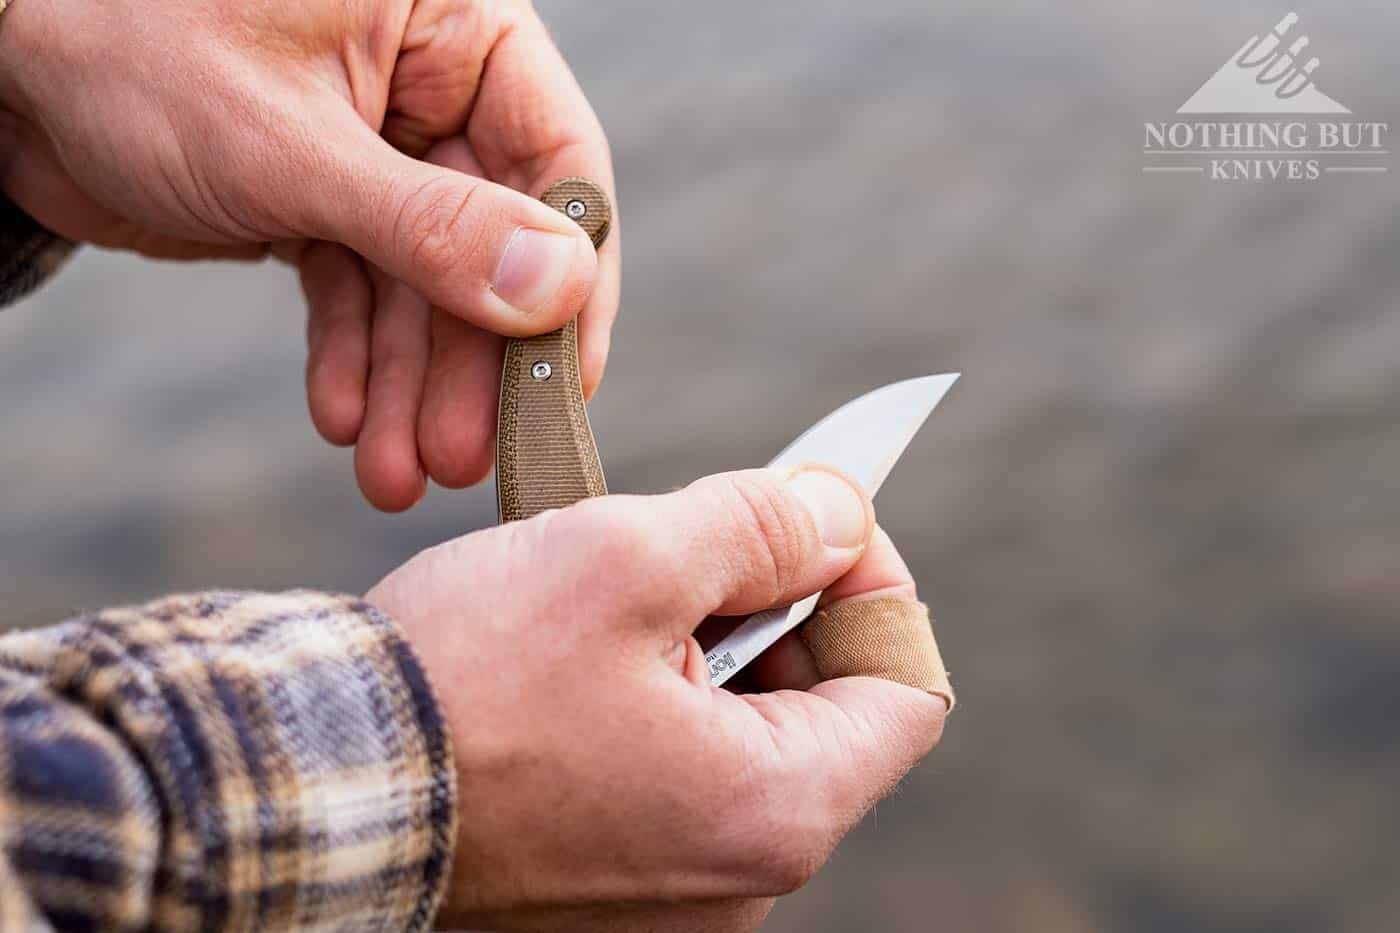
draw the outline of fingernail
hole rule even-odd
[[[861,546],[866,542],[872,520],[866,498],[844,478],[833,472],[819,468],[803,468],[787,479],[787,485],[804,504],[814,519],[823,543],[830,547],[845,549]]]
[[[578,244],[575,237],[522,227],[516,229],[508,241],[497,267],[493,288],[501,299],[525,314],[532,314],[544,307],[559,289],[569,272]]]

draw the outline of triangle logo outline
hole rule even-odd
[[[1313,82],[1313,74],[1321,61],[1317,58],[1304,59],[1303,53],[1311,41],[1305,36],[1290,42],[1287,34],[1298,21],[1298,13],[1289,13],[1267,35],[1250,37],[1178,110],[1179,114],[1239,113],[1246,114],[1351,114],[1351,110],[1321,91]]]

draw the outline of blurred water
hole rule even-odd
[[[624,305],[607,382],[591,413],[615,490],[662,490],[710,471],[761,463],[816,417],[860,391],[896,378],[955,369],[966,375],[887,484],[879,511],[923,582],[962,701],[941,749],[844,846],[818,880],[776,910],[770,930],[1377,931],[1400,929],[1400,746],[1400,306],[1400,197],[1396,175],[1330,178],[1305,186],[1210,183],[1140,174],[1141,122],[1169,116],[1248,34],[1267,30],[1287,9],[1264,3],[950,3],[570,4],[557,0],[543,10],[609,129],[617,160],[627,257]],[[348,456],[315,440],[300,395],[301,313],[293,277],[278,268],[167,267],[88,251],[38,297],[0,315],[0,625],[53,621],[71,609],[214,585],[361,589],[416,548],[494,520],[494,492],[436,493],[406,517],[380,517],[358,500]],[[1299,11],[1324,63],[1318,81],[1364,119],[1400,122],[1394,91],[1400,10],[1365,1]]]

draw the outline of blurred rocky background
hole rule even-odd
[[[1142,122],[1166,119],[1250,34],[1266,32],[1289,8],[1261,2],[1102,0],[1071,4],[867,0],[861,4],[541,0],[545,15],[609,129],[617,160],[626,261],[624,309],[593,421],[615,490],[663,490],[710,471],[761,464],[814,419],[861,391],[898,378],[954,369],[966,374],[881,493],[880,515],[921,578],[963,701],[938,752],[866,821],[809,889],[782,901],[767,927],[776,931],[1393,931],[1400,923],[1400,172],[1289,185],[1141,174]],[[40,624],[85,607],[210,586],[361,589],[418,548],[494,521],[494,490],[434,494],[405,517],[378,516],[358,497],[349,456],[314,437],[301,396],[302,316],[294,277],[284,269],[162,265],[87,250],[40,295],[0,315],[0,625]],[[1400,7],[1368,0],[1300,9],[1320,58],[1319,84],[1365,119],[1400,123],[1396,94]]]

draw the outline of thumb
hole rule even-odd
[[[548,557],[542,559],[560,592],[580,593],[600,618],[654,622],[668,639],[685,638],[709,615],[740,615],[794,602],[826,587],[853,567],[870,538],[875,521],[869,498],[855,481],[820,465],[809,465],[785,475],[773,470],[752,470],[707,477],[676,493],[649,497],[614,495],[588,500],[556,513],[546,513],[521,524],[526,527],[549,527]],[[605,568],[609,586],[591,584]]]
[[[556,329],[577,315],[591,294],[597,271],[597,255],[587,235],[571,220],[541,202],[499,184],[409,157],[394,149],[363,123],[351,121],[321,155],[323,183],[307,187],[311,202],[305,209],[311,237],[342,243],[445,310],[483,328],[507,336],[528,336]]]

